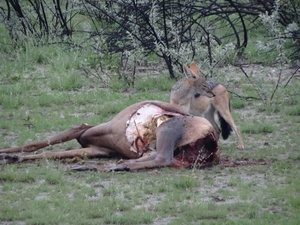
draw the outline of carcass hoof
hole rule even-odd
[[[3,154],[0,154],[0,164],[10,164],[15,163],[19,161],[19,157],[16,155],[10,155],[5,153],[1,153]]]
[[[70,168],[70,170],[75,171],[97,171],[97,169],[98,168],[89,166],[81,165],[83,166],[78,166]]]
[[[117,164],[113,166],[112,166],[106,170],[108,171],[106,172],[119,171],[130,171],[130,168],[127,166],[123,164]]]

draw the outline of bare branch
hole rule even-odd
[[[288,85],[290,81],[295,75],[300,68],[300,65],[299,65],[292,75],[290,77],[284,86],[284,88]]]
[[[259,97],[264,103],[266,103],[264,98],[263,98],[258,90],[248,75],[244,70],[242,66],[239,67],[246,77],[251,84],[253,86]]]

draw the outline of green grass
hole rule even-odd
[[[72,90],[77,89],[82,87],[82,82],[83,82],[80,76],[77,72],[69,73],[65,73],[59,72],[61,73],[54,74],[51,76],[50,83],[50,88],[55,91],[56,90]]]
[[[240,109],[244,108],[246,104],[244,100],[236,98],[232,98],[234,99],[230,102],[230,104],[233,110],[234,109]]]
[[[257,111],[260,112],[265,112],[271,115],[273,114],[273,115],[279,112],[280,112],[281,109],[280,104],[271,104],[267,105],[262,105],[258,106],[258,107]]]
[[[300,106],[298,105],[297,105],[293,107],[289,107],[285,109],[285,113],[290,116],[299,116],[300,114]]]
[[[241,131],[244,133],[255,134],[259,134],[272,133],[274,129],[274,126],[271,124],[258,123],[255,123],[251,124],[247,124],[242,127]]]
[[[192,187],[197,186],[199,185],[199,181],[195,178],[190,176],[185,176],[187,177],[181,177],[177,179],[174,183],[174,187],[181,190],[186,190]]]
[[[89,172],[75,173],[69,171],[70,161],[60,161],[46,160],[10,165],[0,165],[0,223],[7,224],[177,224],[293,224],[299,223],[300,191],[299,173],[300,169],[299,108],[299,81],[295,79],[287,88],[278,90],[272,103],[267,105],[258,100],[238,97],[231,95],[232,114],[245,142],[245,149],[236,149],[236,138],[234,134],[225,141],[221,139],[219,143],[221,155],[241,159],[266,160],[267,165],[240,166],[228,168],[218,166],[205,170],[164,168],[131,172],[121,172],[107,173]],[[112,88],[103,88],[101,81],[82,73],[80,67],[87,57],[87,52],[66,51],[58,46],[38,47],[28,45],[21,49],[9,50],[7,46],[0,45],[1,54],[0,58],[4,63],[0,63],[0,149],[23,144],[30,141],[44,139],[66,129],[85,122],[95,125],[108,120],[125,107],[135,102],[150,99],[169,101],[169,90],[175,82],[169,79],[166,73],[156,75],[138,73],[134,87],[128,87],[124,80],[113,79],[108,83]],[[229,71],[219,70],[221,83],[241,96],[258,96],[254,89],[236,68]],[[78,148],[78,142],[73,141],[59,145],[53,146],[46,149],[54,151]],[[266,91],[273,90],[274,82],[266,81],[264,85]],[[101,164],[108,159],[94,159]]]

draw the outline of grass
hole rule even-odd
[[[231,101],[230,104],[232,109],[240,109],[244,108],[246,104],[244,100],[236,98],[233,98],[235,99]]]
[[[278,90],[271,105],[265,105],[260,101],[231,95],[232,113],[236,123],[240,129],[245,143],[245,149],[236,149],[236,138],[234,134],[227,140],[219,142],[221,154],[236,158],[259,160],[264,159],[269,164],[226,168],[219,166],[204,170],[193,170],[166,168],[129,172],[99,173],[95,172],[73,173],[68,170],[68,162],[47,160],[11,165],[0,165],[0,224],[182,224],[299,224],[300,192],[299,172],[300,168],[299,137],[299,80],[294,79],[285,89]],[[39,48],[29,45],[11,52],[4,46],[0,46],[2,52],[0,68],[0,149],[23,144],[32,140],[43,139],[68,128],[85,122],[94,125],[108,120],[125,107],[135,102],[150,99],[169,101],[169,90],[175,82],[167,78],[167,74],[153,75],[137,74],[135,87],[127,87],[126,82],[116,79],[111,80],[111,89],[102,88],[101,81],[82,74],[80,68],[87,56],[84,52],[68,51],[52,46]],[[256,91],[238,71],[229,67],[220,71],[219,81],[227,87],[229,91],[237,92],[241,96],[257,96]],[[53,151],[78,147],[77,141],[73,141],[48,148]],[[263,87],[271,91],[274,83],[266,80]]]
[[[270,124],[258,123],[259,122],[251,124],[247,124],[241,128],[243,133],[255,134],[259,134],[272,133],[274,129],[273,125]]]
[[[285,113],[290,116],[299,116],[300,114],[300,106],[298,105],[292,107],[286,108]]]

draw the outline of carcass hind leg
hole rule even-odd
[[[74,139],[78,138],[82,133],[93,126],[89,125],[85,123],[80,125],[73,128],[67,130],[57,135],[52,137],[47,140],[33,142],[20,147],[9,148],[0,150],[0,153],[6,153],[25,152],[32,152],[47,146],[53,145],[68,141]]]
[[[46,159],[44,158],[51,159],[57,159],[72,158],[77,156],[80,157],[94,158],[97,157],[109,157],[114,154],[114,152],[108,149],[96,147],[86,147],[88,148],[83,148],[66,151],[58,152],[52,152],[46,151],[42,153],[38,154],[32,155],[19,156],[19,162],[31,160],[42,159]]]
[[[5,154],[0,154],[0,159],[2,155],[2,161],[9,163],[23,162],[25,161],[43,159],[57,159],[72,158],[77,156],[80,157],[94,158],[95,157],[109,157],[115,154],[114,152],[108,149],[96,147],[92,146],[92,147],[83,148],[66,151],[60,152],[52,152],[46,151],[40,154],[24,155],[21,156],[15,155],[12,156],[4,153]]]

